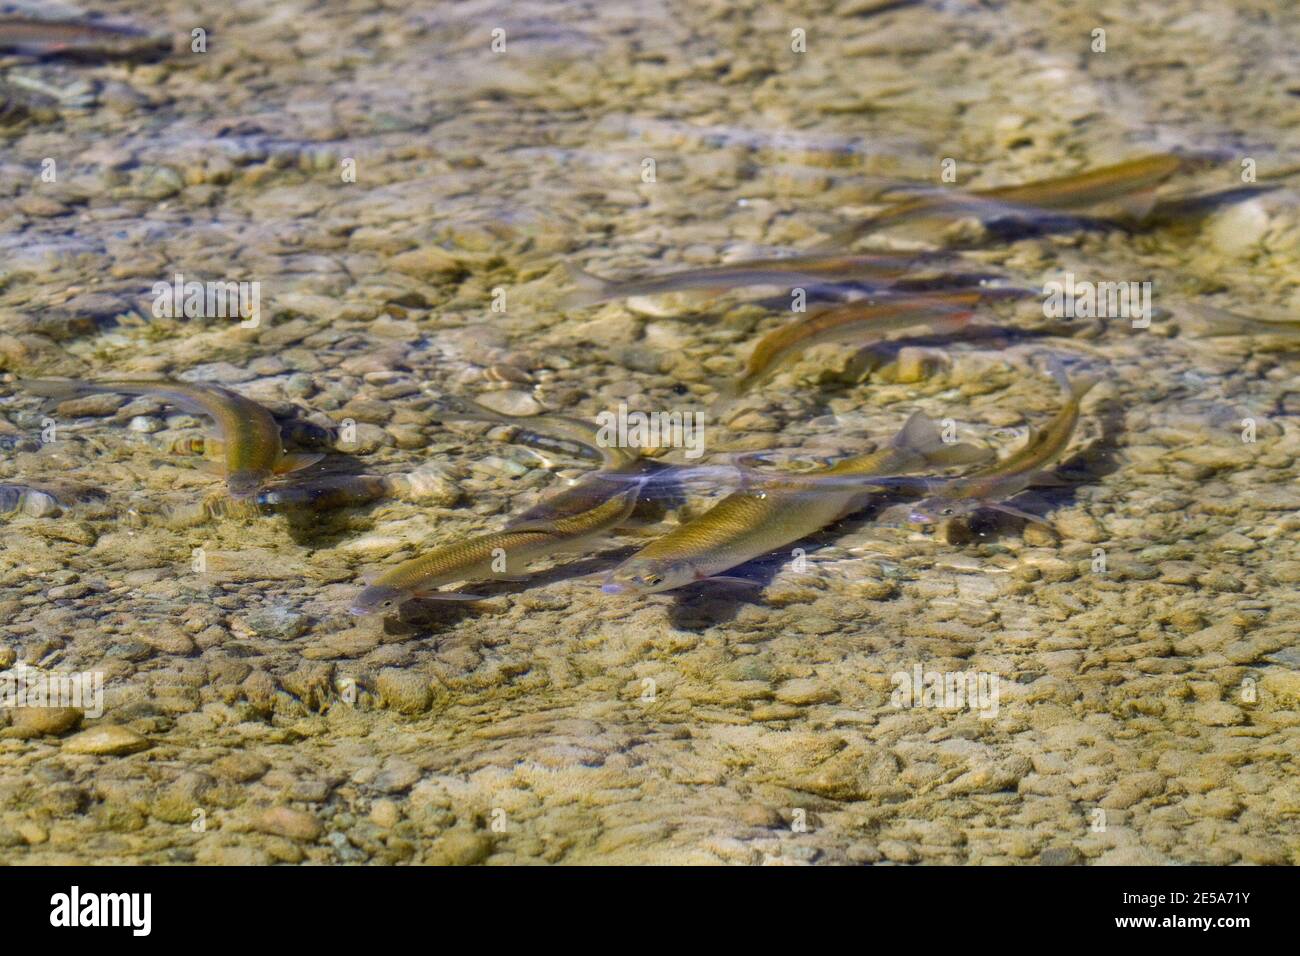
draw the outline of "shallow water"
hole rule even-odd
[[[932,2],[870,14],[871,3],[451,3],[230,1],[205,14],[209,48],[155,64],[79,64],[0,57],[0,70],[69,94],[60,120],[0,130],[0,485],[33,488],[7,494],[0,548],[0,673],[99,674],[104,713],[0,707],[0,860],[48,862],[1298,863],[1299,575],[1295,338],[1193,335],[1183,304],[1199,300],[1248,316],[1294,319],[1300,302],[1300,179],[1284,177],[1300,147],[1300,19],[1287,2]],[[1101,377],[1065,459],[1069,483],[1016,499],[1051,529],[988,512],[967,523],[921,529],[873,508],[740,570],[762,587],[707,583],[643,599],[598,588],[618,559],[716,499],[698,493],[677,513],[541,567],[525,580],[469,585],[485,602],[424,604],[383,620],[347,614],[363,578],[432,547],[491,530],[590,467],[584,460],[515,446],[482,424],[439,423],[433,402],[453,392],[517,412],[704,411],[780,313],[752,295],[619,301],[562,313],[570,263],[601,276],[630,276],[804,250],[871,211],[901,182],[933,190],[948,158],[963,189],[1032,182],[1174,148],[1222,154],[1206,172],[1169,181],[1153,219],[1135,228],[993,238],[965,222],[946,232],[872,234],[863,245],[969,247],[965,257],[1035,291],[1054,279],[1151,282],[1156,316],[1145,330],[1124,317],[1047,321],[1041,297],[990,310],[1012,333],[989,340],[907,340],[853,366],[850,347],[821,346],[705,432],[706,461],[776,448],[813,462],[883,444],[916,409],[1007,455],[1060,407],[1046,357]],[[17,379],[130,376],[218,382],[328,432],[333,454],[296,482],[349,473],[391,478],[388,496],[324,511],[265,513],[221,499],[222,483],[170,449],[206,424],[146,399],[112,399],[48,417]],[[187,280],[260,283],[261,320],[156,317],[153,286],[181,273]],[[997,686],[996,703],[948,709],[894,694],[918,664],[922,672]],[[183,36],[195,26],[184,5],[114,2],[104,13]]]

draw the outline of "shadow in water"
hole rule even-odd
[[[602,575],[636,550],[636,546],[620,545],[572,562],[559,564],[529,575],[525,579],[465,584],[465,593],[472,593],[486,599],[517,594],[554,583]],[[405,603],[395,615],[389,615],[384,622],[385,634],[405,634],[412,639],[431,638],[454,627],[458,622],[482,613],[477,601],[468,600],[418,599]],[[600,581],[596,579],[589,582],[593,590],[600,588]]]

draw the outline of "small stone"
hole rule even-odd
[[[516,390],[506,390],[485,393],[477,397],[478,403],[494,411],[511,416],[533,416],[543,411],[541,405],[528,393]]]
[[[1198,705],[1193,712],[1193,716],[1198,722],[1211,726],[1233,726],[1245,721],[1245,713],[1239,708],[1225,702],[1217,701]]]
[[[799,708],[791,705],[777,703],[779,704],[761,704],[755,707],[749,714],[753,720],[763,722],[792,720],[801,716],[802,712]]]
[[[141,198],[160,200],[176,195],[184,188],[184,179],[175,169],[163,166],[142,166],[132,172],[131,185],[133,194]]]
[[[400,793],[408,790],[418,782],[421,776],[420,770],[412,765],[402,762],[381,771],[373,780],[372,785],[375,789],[385,793]]]
[[[891,862],[908,864],[917,862],[920,858],[916,849],[910,845],[894,840],[884,840],[879,845],[879,851]]]
[[[13,710],[12,725],[3,732],[3,736],[23,738],[32,738],[42,736],[56,736],[71,730],[79,724],[85,714],[78,708],[38,707],[20,707]]]
[[[345,429],[340,429],[340,437],[336,447],[341,451],[351,454],[370,454],[383,447],[395,445],[395,439],[384,428],[370,423],[358,422],[353,425],[350,431]]]
[[[213,763],[213,770],[220,776],[238,783],[250,782],[258,779],[267,773],[270,768],[269,762],[255,754],[244,752],[237,752],[221,758]]]
[[[896,596],[898,592],[897,584],[893,581],[885,579],[872,579],[868,578],[858,582],[857,591],[863,597],[870,600],[885,600]]]
[[[464,271],[464,267],[455,257],[436,247],[425,247],[397,255],[390,260],[393,268],[399,272],[422,280],[434,280],[442,276],[454,275]]]
[[[773,808],[759,804],[748,804],[741,811],[740,816],[741,822],[748,826],[766,828],[774,828],[782,826],[784,821],[780,813]]]
[[[432,702],[432,694],[427,677],[421,674],[394,668],[386,668],[379,673],[376,682],[376,686],[381,702],[386,706],[401,713],[412,715],[422,713],[428,710]]]
[[[863,842],[852,844],[845,853],[850,861],[857,864],[873,864],[881,861],[882,855],[878,847],[870,843]]]
[[[1046,866],[1073,866],[1082,864],[1082,854],[1075,846],[1052,846],[1044,849],[1039,858],[1039,864]]]
[[[426,862],[435,865],[446,865],[465,866],[479,864],[491,854],[492,842],[485,834],[453,830],[435,842],[430,848]]]
[[[102,724],[93,728],[83,731],[68,739],[63,744],[63,750],[70,753],[96,755],[124,755],[144,750],[150,746],[149,741],[138,733],[120,725]]]
[[[1222,212],[1212,217],[1206,231],[1210,243],[1220,252],[1235,256],[1245,256],[1257,247],[1268,230],[1271,218],[1258,198],[1245,202],[1229,204]]]
[[[960,776],[947,785],[946,790],[951,794],[993,793],[1004,790],[1013,789],[1020,779],[1032,769],[1030,761],[1024,757],[1012,757],[1003,762],[978,765]]]
[[[1248,863],[1264,866],[1273,866],[1286,865],[1293,862],[1289,857],[1284,846],[1274,840],[1263,837],[1240,835],[1226,838],[1222,842],[1223,847],[1236,851]]]
[[[323,826],[317,818],[310,814],[290,807],[279,806],[270,808],[259,815],[254,822],[255,828],[261,832],[290,839],[311,842],[318,840],[323,831]]]
[[[783,703],[802,706],[821,703],[832,703],[839,700],[839,696],[834,689],[825,686],[813,678],[787,680],[776,692],[776,699]]]
[[[1063,539],[1081,541],[1089,543],[1096,543],[1105,540],[1105,534],[1095,519],[1085,512],[1077,510],[1063,510],[1052,515],[1052,520],[1055,527]]]
[[[371,807],[370,818],[376,825],[386,829],[397,825],[401,818],[401,812],[398,805],[394,800],[382,799],[374,802]]]
[[[277,640],[291,640],[303,634],[307,629],[309,620],[306,615],[286,607],[270,607],[257,610],[245,616],[242,621],[246,626],[259,636]]]
[[[1103,866],[1157,866],[1167,864],[1169,860],[1156,850],[1143,846],[1122,846],[1107,851],[1097,858],[1094,865]]]
[[[195,652],[196,646],[190,635],[177,625],[164,622],[156,622],[141,630],[138,636],[144,643],[165,654],[176,656],[189,656]]]

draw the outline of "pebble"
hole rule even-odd
[[[288,607],[275,606],[256,610],[243,617],[241,622],[256,634],[270,639],[283,641],[295,639],[306,632],[309,624],[309,617]]]
[[[66,739],[63,743],[63,750],[67,753],[112,756],[126,755],[149,748],[150,744],[146,738],[123,726],[111,724],[101,724]]]
[[[401,821],[401,811],[399,806],[394,800],[381,799],[373,802],[371,806],[370,818],[376,825],[389,830]]]
[[[433,697],[428,678],[418,673],[395,668],[386,668],[379,673],[376,682],[376,689],[383,704],[400,713],[411,715],[423,713],[430,708]]]
[[[492,853],[492,840],[484,834],[454,830],[437,839],[426,853],[424,862],[428,865],[470,866],[480,863]]]
[[[254,821],[254,827],[261,832],[303,842],[314,842],[319,839],[325,829],[316,817],[306,812],[285,806],[278,806],[267,809],[259,814]]]
[[[822,703],[832,703],[839,700],[839,695],[831,688],[824,686],[813,678],[790,680],[781,685],[776,692],[776,700],[787,704],[803,706]]]
[[[531,416],[536,415],[543,411],[542,407],[531,395],[526,392],[514,390],[504,390],[483,393],[477,397],[478,403],[491,410],[508,416]]]
[[[0,732],[0,736],[27,738],[43,736],[58,736],[76,727],[82,720],[84,713],[80,708],[36,707],[20,707],[13,709],[12,724]]]

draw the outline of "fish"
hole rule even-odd
[[[634,508],[639,488],[635,485],[626,485],[621,492],[589,510],[575,515],[555,517],[544,528],[539,526],[496,531],[446,545],[402,563],[370,581],[351,605],[350,612],[358,616],[390,612],[412,599],[475,600],[479,596],[436,590],[449,583],[508,577],[521,571],[529,562],[558,551],[571,549],[590,539],[601,536],[626,520]]]
[[[989,452],[964,443],[944,443],[935,424],[919,412],[912,416],[884,449],[844,460],[826,468],[790,475],[750,475],[750,483],[718,502],[711,509],[650,543],[611,571],[601,588],[607,593],[649,594],[666,591],[706,579],[727,580],[723,572],[810,535],[864,506],[873,489],[869,485],[874,477],[895,475],[931,467],[948,467],[986,460]]]
[[[560,415],[514,416],[494,411],[468,399],[458,397],[445,399],[439,414],[446,419],[496,422],[516,428],[512,440],[535,447],[550,448],[558,447],[584,457],[601,459],[601,467],[585,475],[572,485],[546,496],[537,504],[506,522],[506,530],[521,530],[547,526],[558,518],[575,517],[634,487],[639,491],[638,512],[649,511],[648,498],[671,498],[676,494],[675,479],[688,474],[695,475],[695,469],[668,466],[641,455],[638,451],[613,444],[601,438],[601,427],[585,420]]]
[[[749,355],[744,372],[722,391],[724,398],[736,397],[765,382],[778,373],[807,349],[817,344],[878,338],[891,331],[922,325],[944,332],[959,329],[974,313],[974,308],[982,298],[979,290],[934,295],[893,297],[864,300],[814,312],[785,324],[762,337]]]
[[[0,51],[42,57],[59,57],[88,60],[147,60],[159,58],[171,52],[172,38],[129,27],[112,25],[86,20],[60,20],[13,16],[0,16]]]
[[[389,478],[372,475],[341,475],[284,486],[265,489],[258,492],[254,500],[257,507],[265,514],[276,514],[293,511],[323,512],[362,505],[390,495],[393,489]]]
[[[556,438],[600,458],[603,466],[510,519],[501,530],[443,547],[399,565],[370,582],[350,608],[355,616],[391,611],[416,597],[471,601],[475,596],[435,590],[444,584],[506,576],[512,568],[559,551],[571,550],[626,523],[638,508],[646,486],[672,471],[668,466],[627,449],[601,442],[598,425],[561,415],[515,416],[499,413],[464,398],[445,399],[441,414],[448,420],[490,421],[516,426],[515,440],[552,445]],[[506,571],[497,571],[495,565],[505,559]]]
[[[1250,336],[1276,336],[1293,339],[1300,336],[1300,321],[1294,318],[1273,320],[1267,320],[1245,316],[1234,312],[1199,303],[1186,303],[1185,308],[1195,316],[1195,327],[1198,334],[1203,337]]]
[[[579,288],[562,299],[559,307],[565,309],[576,309],[615,299],[644,295],[657,295],[686,290],[721,290],[751,286],[795,287],[803,283],[856,281],[886,283],[906,277],[919,267],[940,258],[937,253],[880,251],[862,255],[811,255],[758,259],[620,280],[612,280],[592,275],[572,266],[567,268]]]
[[[1196,167],[1201,161],[1194,158],[1171,154],[1154,154],[1074,174],[1017,185],[967,191],[938,191],[899,202],[853,226],[837,237],[839,241],[851,240],[876,229],[932,216],[973,215],[987,219],[1016,218],[1028,213],[1053,213],[1139,221],[1147,216],[1155,205],[1155,189],[1178,172]]]
[[[237,500],[253,498],[271,478],[306,468],[323,458],[322,454],[288,453],[283,448],[279,425],[269,411],[256,402],[226,388],[212,384],[191,384],[165,380],[88,382],[65,380],[27,380],[17,383],[27,392],[58,402],[90,394],[113,393],[154,396],[194,414],[205,415],[215,420],[223,460],[206,463],[225,476],[228,496]]]
[[[1044,523],[1042,518],[1006,504],[1006,500],[1044,480],[1043,470],[1064,454],[1079,420],[1081,401],[1099,381],[1095,378],[1083,377],[1071,381],[1059,362],[1052,362],[1050,371],[1065,395],[1063,407],[1042,431],[1031,430],[1023,446],[1008,456],[963,476],[920,483],[925,497],[911,507],[910,520],[920,524],[932,524],[939,519],[965,515],[987,508],[1039,523]]]
[[[333,430],[297,418],[278,420],[282,445],[285,449],[332,448],[337,439]],[[165,451],[175,455],[204,457],[214,460],[224,460],[224,446],[220,438],[201,435],[183,435],[169,440],[162,446]]]
[[[517,416],[495,411],[469,399],[458,396],[444,396],[433,414],[444,421],[478,421],[508,425],[516,430],[512,440],[535,447],[551,449],[558,448],[581,457],[599,460],[604,468],[617,468],[637,458],[636,453],[601,440],[598,426],[578,418],[548,413],[534,416]]]

